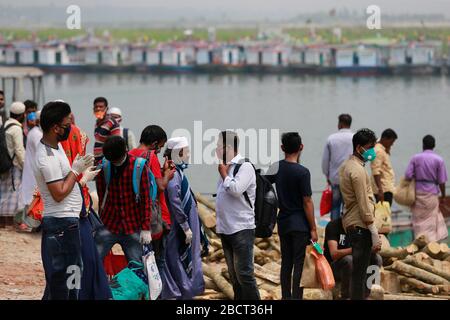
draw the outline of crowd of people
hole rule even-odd
[[[190,146],[187,137],[168,138],[164,129],[157,125],[149,125],[142,131],[138,144],[132,131],[121,126],[122,112],[119,108],[109,108],[107,98],[99,97],[92,102],[95,119],[93,154],[87,153],[88,137],[76,124],[70,105],[62,100],[49,101],[40,112],[34,101],[13,102],[6,114],[4,93],[0,91],[0,147],[6,151],[0,160],[0,217],[2,225],[14,223],[19,231],[42,231],[42,258],[46,281],[44,299],[112,299],[112,294],[103,262],[115,244],[120,244],[128,263],[141,262],[145,247],[152,246],[162,283],[162,290],[159,299],[192,299],[205,291],[201,258],[208,254],[208,241],[198,214],[197,204],[186,173],[190,155]],[[381,247],[380,236],[374,222],[375,202],[386,201],[391,205],[395,191],[395,176],[390,157],[397,134],[391,128],[383,131],[379,140],[369,128],[351,132],[351,115],[343,114],[339,116],[338,131],[327,138],[322,161],[322,169],[333,195],[331,219],[325,230],[324,253],[332,268],[336,280],[341,282],[341,298],[346,299],[364,299],[369,295],[366,282],[368,265],[381,265],[381,258],[377,253]],[[254,272],[255,206],[257,179],[254,165],[239,152],[239,137],[234,131],[224,131],[218,136],[216,149],[219,179],[216,198],[216,233],[220,235],[235,300],[259,300],[260,296]],[[310,171],[299,162],[304,144],[299,132],[287,132],[282,135],[281,148],[285,156],[269,168],[264,176],[276,187],[279,209],[277,225],[281,251],[280,279],[283,299],[301,299],[304,291],[300,284],[307,245],[318,240],[312,196]],[[412,158],[404,175],[406,180],[416,180],[416,200],[411,209],[414,235],[425,234],[430,240],[439,241],[447,238],[447,228],[439,208],[440,197],[445,197],[446,170],[444,160],[434,152],[435,139],[429,135],[423,137],[423,151]],[[68,269],[76,267],[81,273],[81,285],[72,287],[67,285]],[[93,200],[87,184],[94,180],[98,197],[98,214],[94,209]],[[158,155],[164,148],[164,163],[160,162]],[[30,221],[40,221],[39,227],[33,226]],[[370,163],[371,173],[366,168],[366,163]]]

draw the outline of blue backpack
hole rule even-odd
[[[151,200],[151,207],[152,211],[151,220],[151,227],[152,235],[157,235],[163,232],[163,226],[161,210],[157,203],[157,186],[155,178],[151,170],[147,170],[149,183],[150,183],[149,190],[149,196]],[[140,188],[142,175],[146,164],[147,160],[143,158],[137,157],[134,163],[132,178],[132,182],[133,192],[135,196],[136,203],[139,203],[140,199]],[[104,175],[106,185],[106,189],[104,197],[102,203],[101,207],[100,212],[102,211],[106,202],[108,191],[109,184],[111,180],[111,163],[105,158],[103,158],[102,163],[102,167]]]

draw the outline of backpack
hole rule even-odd
[[[128,128],[124,128],[123,131],[123,139],[124,139],[126,144],[127,150],[131,150],[129,148],[129,138],[128,134],[129,130]]]
[[[248,203],[254,210],[255,214],[255,222],[256,226],[255,231],[255,236],[259,238],[266,238],[271,237],[276,223],[278,208],[278,200],[272,184],[265,176],[261,175],[261,169],[256,169],[254,165],[247,158],[243,162],[250,162],[255,170],[256,180],[256,195],[254,209],[253,207],[246,191],[243,194]],[[243,163],[237,163],[233,172],[233,178],[237,174],[242,164]]]
[[[9,128],[13,126],[20,126],[16,123],[11,123],[6,126],[2,125],[1,127],[0,125],[0,174],[3,174],[8,172],[12,169],[13,165],[13,160],[15,157],[15,153],[12,158],[11,156],[10,158],[9,154],[6,141],[6,133]]]
[[[152,213],[151,218],[151,228],[152,236],[156,241],[162,233],[163,229],[162,215],[161,211],[160,206],[157,205],[156,196],[157,198],[157,186],[155,178],[151,170],[147,170],[149,182],[150,182],[149,195],[151,202],[151,209]],[[137,204],[140,200],[140,187],[142,175],[146,164],[147,160],[142,158],[137,157],[135,161],[133,170],[132,179],[132,183],[133,191]],[[111,178],[111,163],[103,157],[102,163],[102,167],[104,174],[106,185],[106,190],[101,207],[100,212],[104,207],[107,196],[108,188]]]

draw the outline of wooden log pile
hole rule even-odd
[[[450,299],[449,293],[450,287],[450,270],[449,249],[447,244],[428,241],[425,236],[420,236],[409,245],[405,247],[391,248],[384,240],[380,254],[383,259],[384,269],[381,274],[381,285],[385,291],[391,294],[408,293],[408,294],[425,295],[430,297]]]
[[[205,291],[203,295],[195,298],[199,300],[225,299],[233,299],[233,291],[221,241],[215,231],[216,222],[215,205],[208,197],[199,194],[195,194],[198,203],[199,215],[210,241],[209,255],[203,258],[203,269],[205,284]],[[276,228],[275,227],[274,235],[268,239],[256,238],[254,244],[255,270],[254,270],[258,288],[262,299],[269,300],[281,300],[280,272],[281,266],[281,254],[280,243]],[[317,289],[304,289],[304,299],[332,299],[331,292],[327,292]]]

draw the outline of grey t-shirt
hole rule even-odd
[[[71,217],[79,217],[82,206],[82,201],[81,192],[79,186],[75,185],[73,189],[66,198],[59,202],[56,202],[51,195],[47,185],[50,183],[62,180],[70,173],[71,167],[68,159],[60,143],[56,149],[44,144],[41,140],[36,149],[36,161],[33,162],[33,170],[37,184],[44,202],[44,210],[43,217],[50,217],[62,218]]]

